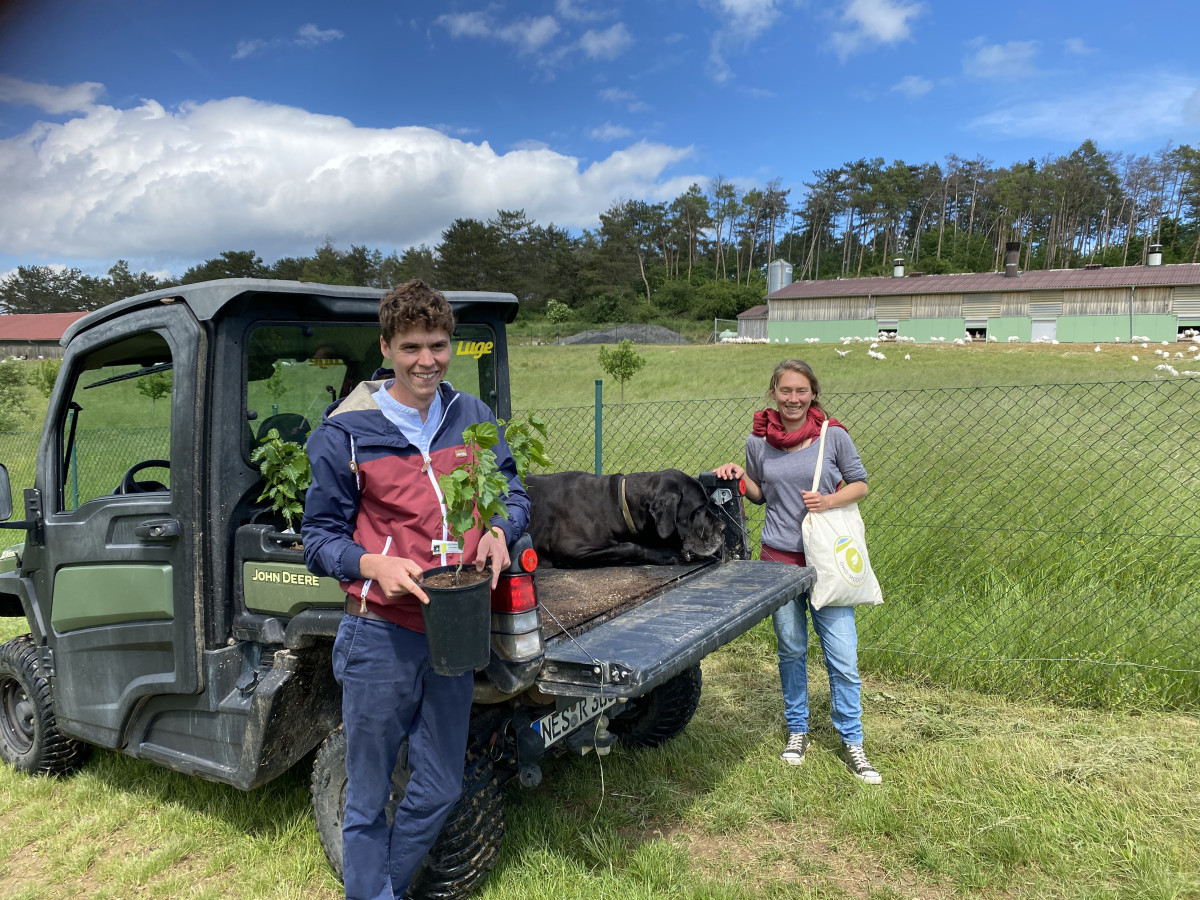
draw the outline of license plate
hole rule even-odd
[[[583,724],[589,721],[618,702],[616,698],[589,697],[579,701],[567,708],[545,716],[532,723],[532,728],[542,736],[546,748]]]

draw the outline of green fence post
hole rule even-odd
[[[595,475],[602,475],[602,379],[595,379]]]

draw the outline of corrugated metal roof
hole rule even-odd
[[[1173,265],[1042,270],[1023,272],[1017,277],[1007,278],[1001,273],[978,273],[892,277],[884,276],[865,278],[794,282],[770,295],[768,299],[807,298],[898,294],[970,293],[1026,291],[1143,286],[1200,285],[1200,264],[1171,264]]]
[[[767,304],[763,304],[752,307],[743,312],[738,314],[737,318],[764,318],[768,316],[769,308]]]
[[[0,341],[58,341],[69,326],[88,314],[85,312],[0,315]]]

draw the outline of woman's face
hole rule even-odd
[[[787,431],[797,430],[804,422],[813,399],[810,381],[804,374],[790,370],[785,370],[776,383],[773,394],[783,427]]]

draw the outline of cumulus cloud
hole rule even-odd
[[[603,8],[597,9],[588,8],[586,4],[575,0],[557,0],[555,7],[557,14],[563,19],[567,21],[592,22],[605,18],[611,13]]]
[[[1090,138],[1104,142],[1128,142],[1136,144],[1174,138],[1183,130],[1200,125],[1200,80],[1193,77],[1153,73],[1127,76],[1085,92],[1056,95],[1052,100],[1028,101],[1000,108],[973,120],[970,124],[974,129],[1012,137],[1039,137],[1075,142]]]
[[[344,33],[337,29],[322,29],[311,22],[300,27],[294,36],[265,39],[258,38],[241,40],[237,44],[233,56],[235,60],[244,59],[266,50],[289,46],[312,48],[344,37]]]
[[[610,142],[628,137],[632,132],[626,127],[607,122],[603,125],[589,130],[589,136],[594,139],[606,142]]]
[[[425,127],[361,128],[346,119],[241,97],[187,104],[170,111],[151,99],[127,109],[99,105],[62,124],[41,123],[0,143],[0,182],[6,185],[5,203],[0,204],[0,245],[13,255],[107,260],[136,257],[153,266],[172,260],[202,259],[232,247],[252,247],[266,258],[307,252],[329,234],[344,242],[396,248],[437,241],[441,230],[457,216],[489,217],[498,209],[524,208],[531,217],[569,227],[592,227],[601,211],[621,195],[669,199],[699,177],[693,173],[671,176],[667,173],[690,155],[691,148],[641,141],[590,163],[535,145],[499,153],[486,142],[470,143]]]
[[[579,41],[580,48],[586,56],[592,59],[613,60],[622,54],[633,42],[632,36],[623,23],[618,23],[602,31],[589,30],[582,35]]]
[[[916,98],[924,95],[932,89],[933,83],[929,80],[919,76],[909,75],[890,88],[889,92],[901,93],[910,98]]]
[[[831,35],[832,44],[839,57],[843,60],[861,50],[876,44],[894,44],[911,38],[911,21],[925,12],[925,4],[920,2],[905,3],[900,0],[848,0],[841,16],[844,27]]]
[[[1069,38],[1063,41],[1064,50],[1069,54],[1076,55],[1088,55],[1096,52],[1096,48],[1088,46],[1083,39],[1077,38]]]
[[[988,44],[981,39],[976,39],[968,45],[973,50],[972,54],[964,58],[962,62],[964,73],[970,76],[987,80],[1004,81],[1034,76],[1037,72],[1034,60],[1040,50],[1040,43],[1036,41],[1011,41],[1004,44]]]
[[[104,85],[91,81],[63,87],[41,83],[35,83],[0,74],[0,103],[32,106],[50,114],[86,112],[104,92]]]

